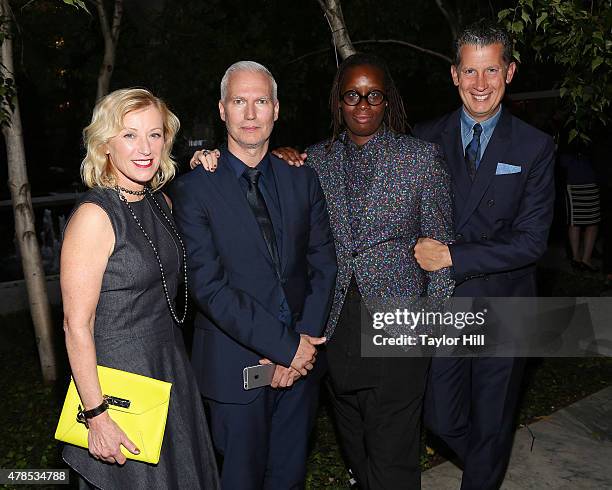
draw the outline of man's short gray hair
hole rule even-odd
[[[230,76],[234,73],[240,71],[246,71],[262,73],[268,76],[271,82],[272,89],[273,101],[277,102],[277,84],[271,72],[266,67],[259,63],[252,61],[240,61],[231,65],[226,71],[221,81],[220,88],[220,92],[221,100],[224,100],[227,94],[227,89]]]
[[[459,33],[454,43],[455,53],[454,64],[458,67],[461,61],[460,56],[460,51],[463,46],[468,45],[475,45],[481,47],[500,43],[503,47],[503,59],[505,64],[509,65],[512,60],[512,41],[507,31],[497,24],[487,20],[481,20],[466,27]]]

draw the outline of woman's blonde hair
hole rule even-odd
[[[86,155],[81,164],[81,176],[85,185],[90,188],[97,186],[112,187],[116,186],[116,179],[109,160],[105,151],[104,145],[124,128],[122,119],[130,112],[154,106],[161,112],[163,121],[164,145],[161,156],[159,169],[149,184],[153,190],[159,189],[173,178],[175,174],[176,164],[170,154],[175,138],[180,126],[180,121],[168,108],[166,104],[147,90],[142,88],[130,88],[115,91],[100,99],[94,108],[91,122],[83,131],[83,137],[86,150]]]

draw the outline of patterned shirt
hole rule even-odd
[[[378,160],[381,155],[380,147],[383,140],[385,129],[380,129],[364,146],[357,146],[345,132],[340,139],[344,145],[344,150],[343,167],[345,174],[345,182],[353,241],[357,238],[359,230],[360,219],[366,206],[367,196],[372,184],[376,168],[378,167]]]

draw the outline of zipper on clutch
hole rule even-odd
[[[131,400],[124,399],[117,397],[108,395],[104,395],[103,398],[106,400],[109,405],[116,406],[122,408],[129,408],[131,404]]]

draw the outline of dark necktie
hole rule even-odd
[[[469,175],[472,180],[474,179],[479,163],[480,143],[480,136],[482,132],[482,126],[477,122],[473,127],[473,138],[467,146],[465,150],[465,155],[466,167]]]
[[[259,226],[265,242],[278,274],[280,270],[279,260],[274,231],[270,215],[262,194],[258,187],[258,181],[261,175],[261,171],[255,168],[248,168],[244,170],[244,175],[249,185],[246,195],[247,199]]]

